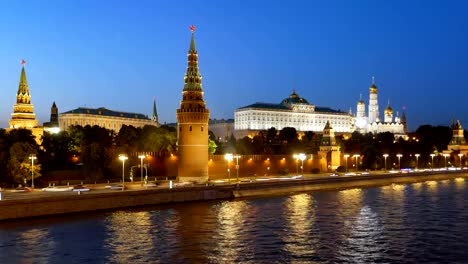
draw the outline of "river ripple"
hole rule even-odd
[[[177,204],[101,213],[56,217],[0,223],[0,263],[234,263],[468,263],[468,179],[451,180],[389,186],[374,188],[295,194],[283,196],[225,201],[214,201]]]

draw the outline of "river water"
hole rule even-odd
[[[468,263],[468,179],[459,179],[361,189],[294,194],[283,196],[176,204],[110,212],[55,217],[0,223],[0,263],[207,263]]]

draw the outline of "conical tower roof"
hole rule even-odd
[[[29,94],[29,89],[27,80],[24,66],[23,65],[20,77],[20,81],[18,89],[18,95],[23,94],[21,95],[28,94]]]
[[[185,80],[184,91],[202,91],[202,78],[198,68],[198,55],[196,49],[194,34],[195,26],[190,27],[192,33],[190,47],[188,53],[188,64],[186,72],[184,79]]]
[[[156,121],[158,121],[158,117],[156,105],[156,99],[154,98],[153,106],[152,121],[158,122]]]

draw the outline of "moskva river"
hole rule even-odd
[[[339,191],[317,192],[237,200],[186,203],[101,213],[66,216],[0,223],[0,263],[207,263],[468,263],[468,179],[452,180]]]

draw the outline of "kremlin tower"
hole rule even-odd
[[[33,128],[38,127],[38,121],[35,117],[33,104],[32,106],[31,101],[31,96],[29,92],[29,88],[24,67],[25,62],[26,61],[22,60],[22,68],[18,90],[16,98],[16,103],[13,107],[13,112],[10,119],[9,124],[9,128],[13,129],[18,128],[25,128],[29,129]]]
[[[369,98],[369,104],[368,108],[369,112],[369,117],[368,123],[380,122],[379,114],[378,97],[377,91],[378,91],[377,87],[375,84],[375,80],[373,76],[372,80],[372,84],[370,88],[369,89],[370,93]]]
[[[180,107],[176,113],[178,125],[178,150],[179,154],[178,167],[178,181],[182,182],[193,181],[191,182],[203,183],[208,180],[208,129],[209,111],[206,107],[203,97],[203,91],[201,82],[202,78],[199,72],[198,65],[198,55],[196,49],[194,35],[195,26],[191,26],[190,29],[192,33],[190,47],[188,53],[188,64],[184,80],[185,82]]]

